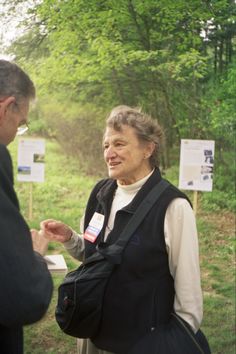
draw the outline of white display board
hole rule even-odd
[[[44,182],[44,169],[45,163],[44,165],[45,157],[45,141],[42,139],[20,138],[18,144],[18,155],[17,178],[18,181],[31,182]]]
[[[179,187],[179,188],[187,190],[204,191],[212,191],[213,183],[214,152],[215,142],[211,140],[197,140],[181,139],[180,160]]]

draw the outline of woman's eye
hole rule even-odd
[[[115,146],[119,147],[124,146],[124,144],[120,142],[117,142]]]

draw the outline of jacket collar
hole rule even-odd
[[[161,180],[161,176],[160,171],[157,167],[152,174],[144,184],[140,190],[138,192],[132,201],[121,210],[131,213],[134,213],[142,200],[143,200],[151,189]],[[101,188],[97,194],[97,198],[100,203],[103,204],[111,206],[113,198],[115,191],[117,188],[117,184],[116,180],[112,179],[107,179],[107,181],[103,187]]]

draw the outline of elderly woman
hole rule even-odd
[[[194,215],[188,198],[180,191],[170,184],[138,228],[125,248],[121,264],[117,266],[110,280],[105,294],[102,324],[99,333],[91,340],[79,340],[79,354],[133,353],[146,354],[162,353],[167,354],[178,354],[210,353],[206,339],[199,329],[202,319],[202,295],[200,279],[197,230]],[[83,235],[78,234],[65,224],[51,219],[41,222],[42,234],[49,239],[62,242],[71,255],[80,260],[86,258],[95,252],[96,245],[102,241],[108,244],[114,243],[146,195],[162,179],[158,168],[160,147],[163,134],[157,122],[147,115],[138,110],[125,106],[119,106],[113,109],[107,120],[103,142],[104,156],[108,171],[109,178],[101,181],[95,186],[89,198],[83,222]],[[92,236],[88,231],[95,221],[97,231]]]

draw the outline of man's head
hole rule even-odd
[[[29,104],[31,99],[35,98],[35,88],[33,83],[25,72],[15,64],[5,60],[0,60],[0,143],[6,145],[10,143],[14,139],[18,129],[21,125],[27,124],[27,120],[29,108]]]

